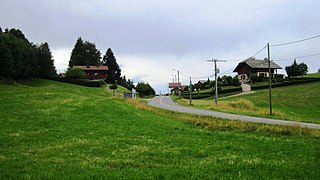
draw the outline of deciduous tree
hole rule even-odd
[[[308,71],[308,66],[304,63],[297,64],[296,59],[295,59],[292,65],[288,66],[285,67],[285,69],[289,78],[292,77],[301,76],[305,75]]]
[[[154,90],[148,83],[140,82],[139,82],[136,87],[136,91],[139,92],[140,97],[146,96],[155,95],[155,91]]]

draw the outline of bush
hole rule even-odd
[[[252,74],[250,77],[251,82],[252,82],[254,85],[256,81],[257,82],[259,80],[259,76],[256,74]]]
[[[112,90],[114,90],[118,88],[117,84],[112,84],[112,86],[111,84],[109,88]]]
[[[116,80],[115,83],[114,83],[111,85],[110,85],[109,89],[113,90],[113,95],[115,95],[115,91],[118,87],[117,83],[116,85]]]
[[[233,85],[236,86],[241,84],[239,80],[238,76],[234,76],[236,77],[233,77]]]
[[[79,68],[69,68],[65,75],[66,78],[75,80],[76,79],[84,79],[85,75],[85,72],[83,71]]]
[[[69,79],[65,78],[53,77],[47,77],[46,79],[62,82],[67,83],[79,85],[89,87],[99,87],[101,86],[101,82],[97,81],[93,81],[77,80]]]

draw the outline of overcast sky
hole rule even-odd
[[[78,37],[95,43],[100,52],[104,55],[108,47],[112,48],[122,70],[122,74],[136,82],[141,81],[149,82],[156,91],[168,92],[167,83],[172,80],[176,72],[171,69],[179,70],[182,74],[179,80],[184,84],[189,84],[187,76],[199,77],[192,80],[206,79],[213,74],[213,64],[205,61],[213,58],[228,60],[219,64],[221,75],[236,75],[232,72],[238,62],[255,54],[268,43],[273,44],[288,42],[315,36],[320,34],[320,0],[242,0],[224,1],[218,0],[100,0],[0,0],[0,25],[2,29],[9,28],[20,28],[28,39],[35,43],[48,42],[53,54],[58,72],[64,72],[67,67],[71,52]],[[294,57],[320,53],[320,37],[312,40],[280,47],[271,47],[271,58],[283,68],[292,63]],[[298,63],[305,62],[309,67],[309,72],[316,72],[320,67],[320,55],[306,58],[297,59]],[[255,58],[262,59],[267,56],[267,51],[263,50]],[[275,61],[288,58],[292,60]]]

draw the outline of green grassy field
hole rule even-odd
[[[284,119],[294,121],[309,122],[316,123],[320,123],[320,82],[314,82],[316,83],[311,83],[275,88],[272,89],[273,106],[273,114],[272,118]],[[271,117],[269,114],[269,93],[268,88],[264,90],[257,90],[256,93],[252,94],[235,97],[228,98],[219,100],[219,104],[216,108],[212,99],[193,100],[192,103],[198,108],[209,109],[232,113],[264,117]],[[185,99],[180,99],[182,100],[177,100],[180,104],[185,105],[189,105],[189,100]]]
[[[246,131],[223,126],[217,129],[209,128],[208,124],[216,122],[227,124],[232,121],[221,120],[213,118],[193,116],[165,111],[157,114],[158,109],[147,110],[133,105],[121,100],[112,98],[110,91],[103,88],[90,88],[44,80],[33,80],[10,85],[0,84],[0,179],[41,179],[45,178],[56,179],[113,178],[142,179],[214,179],[219,178],[228,179],[232,178],[251,179],[317,179],[320,175],[320,139],[319,130],[308,130],[298,129],[297,133],[284,135],[269,130],[266,125],[258,125],[247,123],[231,122],[246,127]],[[185,116],[196,122],[198,126],[183,120]],[[262,128],[267,130],[259,132]]]

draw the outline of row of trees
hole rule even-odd
[[[56,70],[54,65],[54,61],[48,43],[41,43],[40,45],[36,45],[29,41],[22,32],[21,30],[17,29],[7,29],[3,32],[0,27],[0,78],[9,79],[21,79],[33,77],[48,77],[56,75]]]
[[[293,77],[302,76],[307,74],[308,70],[308,66],[304,63],[300,63],[298,64],[295,59],[292,65],[288,66],[285,67],[285,69],[289,78]]]
[[[225,86],[235,86],[240,85],[239,79],[236,75],[235,77],[229,76],[223,75],[225,76],[220,77],[220,75],[217,79],[218,83],[218,87]],[[193,85],[193,91],[195,90],[199,91],[200,90],[210,89],[214,88],[215,84],[215,81],[211,81],[210,82],[209,77],[207,81],[199,81]],[[189,86],[186,86],[184,90],[185,91],[189,91]]]

